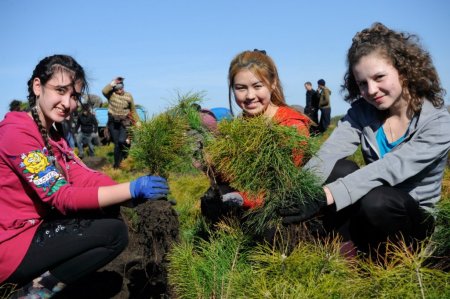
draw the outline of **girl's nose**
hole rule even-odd
[[[253,88],[249,88],[247,91],[246,98],[249,99],[254,99],[255,97],[255,92]]]
[[[367,91],[369,95],[373,95],[377,93],[378,90],[376,82],[369,81],[367,84]]]
[[[63,95],[61,99],[61,104],[66,108],[70,108],[70,104],[72,100],[72,97],[70,93],[67,93]]]

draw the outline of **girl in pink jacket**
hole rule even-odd
[[[119,218],[119,204],[130,201],[134,205],[146,199],[158,199],[166,196],[168,192],[166,180],[155,176],[143,176],[131,182],[118,184],[105,175],[87,168],[75,155],[62,136],[60,123],[75,110],[82,94],[87,88],[84,70],[71,56],[55,55],[40,60],[28,82],[30,112],[9,112],[0,124],[0,225],[0,283],[11,283],[19,286],[14,296],[18,298],[49,298],[69,284],[109,263],[127,246],[128,238],[126,225]]]

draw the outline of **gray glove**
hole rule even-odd
[[[224,204],[231,206],[242,206],[244,201],[243,197],[238,193],[240,192],[228,192],[230,193],[223,194],[221,195],[221,199]]]

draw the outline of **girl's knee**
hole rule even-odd
[[[122,220],[114,218],[109,218],[107,219],[102,219],[97,228],[97,234],[101,234],[105,237],[103,242],[105,242],[104,247],[111,248],[115,251],[120,251],[120,252],[124,250],[128,244],[128,229],[126,225]]]
[[[129,241],[128,234],[128,227],[122,220],[116,219],[112,226],[112,230],[114,234],[113,243],[116,248],[121,251],[125,249],[127,246]]]
[[[359,169],[359,166],[353,161],[345,159],[342,159],[337,161],[331,173],[327,179],[325,183],[327,184],[333,182],[338,179],[346,176],[349,174],[354,172]]]

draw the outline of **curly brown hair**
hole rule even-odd
[[[389,61],[397,70],[401,79],[403,88],[409,96],[409,108],[415,112],[419,112],[425,99],[432,103],[435,107],[439,108],[444,105],[445,90],[441,86],[440,80],[429,53],[423,49],[417,35],[392,30],[381,23],[376,22],[371,27],[363,30],[355,35],[352,40],[352,44],[347,53],[347,63],[348,67],[344,79],[342,90],[345,94],[344,99],[350,103],[361,97],[360,91],[353,74],[353,68],[361,58],[370,54],[376,52]]]

